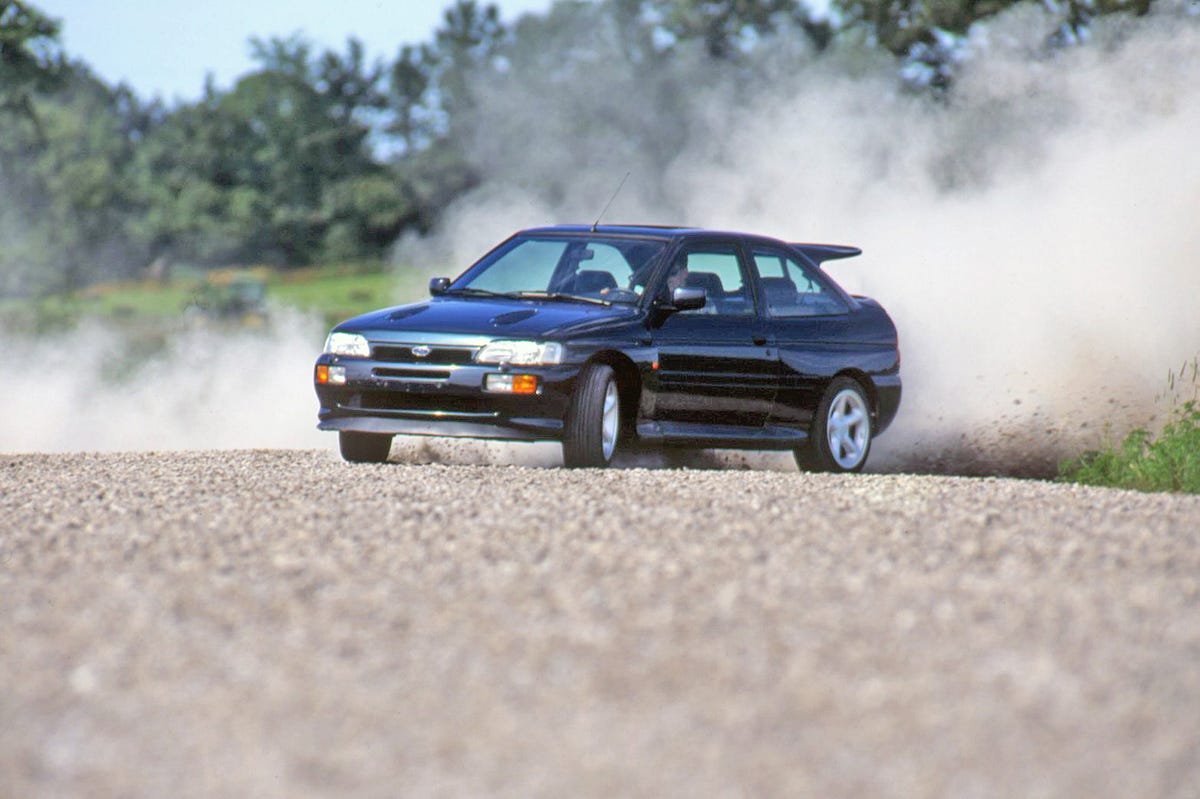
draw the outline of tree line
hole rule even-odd
[[[381,257],[402,232],[428,230],[448,204],[480,183],[481,168],[473,152],[479,137],[477,105],[489,86],[527,70],[550,70],[569,42],[601,27],[617,36],[626,63],[648,75],[680,62],[721,65],[733,70],[750,63],[764,42],[789,39],[818,59],[847,39],[896,61],[897,79],[910,91],[938,94],[953,84],[958,47],[972,25],[1012,5],[1015,0],[835,0],[819,15],[799,0],[557,0],[548,11],[505,24],[495,6],[471,0],[453,0],[429,41],[401,46],[391,60],[368,57],[360,41],[351,37],[340,50],[318,50],[302,36],[249,40],[254,68],[226,89],[207,81],[200,99],[170,104],[140,97],[129,86],[108,84],[60,47],[61,23],[24,0],[0,0],[0,296],[73,290],[94,281],[142,274],[150,264],[218,265],[264,263],[285,266]],[[1068,46],[1084,35],[1094,16],[1115,12],[1148,13],[1150,0],[1053,0],[1063,24],[1047,46]]]

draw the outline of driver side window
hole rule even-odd
[[[681,265],[682,259],[686,257],[686,270],[682,274],[681,286],[705,289],[707,303],[702,308],[680,312],[689,315],[751,315],[755,313],[753,301],[749,292],[738,254],[732,245],[714,245],[689,250],[677,258],[676,265]],[[678,276],[671,280],[672,285],[681,281]]]

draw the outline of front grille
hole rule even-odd
[[[451,373],[447,370],[425,369],[380,368],[376,368],[372,371],[377,377],[393,378],[439,380],[447,380]]]
[[[462,365],[472,363],[476,348],[468,347],[431,347],[428,355],[421,357],[413,354],[413,348],[421,345],[386,345],[378,344],[373,346],[373,360],[390,363],[423,363],[442,365]]]
[[[418,393],[375,391],[361,393],[358,405],[365,410],[418,411],[441,411],[451,413],[482,413],[494,410],[489,398],[462,396],[444,395],[440,393]]]

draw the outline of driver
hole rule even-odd
[[[681,253],[676,258],[667,277],[665,289],[667,302],[671,300],[675,289],[688,286],[689,271],[688,266],[688,257],[686,253]],[[712,297],[706,295],[706,304],[700,308],[692,310],[685,313],[708,315],[717,314],[718,310]]]
[[[667,292],[669,298],[675,289],[686,286],[688,275],[687,254],[680,254],[676,258],[667,279]]]

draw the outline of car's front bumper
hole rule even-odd
[[[326,354],[317,359],[316,366],[340,366],[346,369],[345,385],[315,384],[319,404],[318,429],[373,433],[465,437],[523,441],[560,440],[571,393],[581,366],[501,367],[497,365],[461,364],[404,364],[366,359],[340,357]],[[486,376],[498,374],[535,375],[538,379],[537,394],[494,393],[484,390]]]

